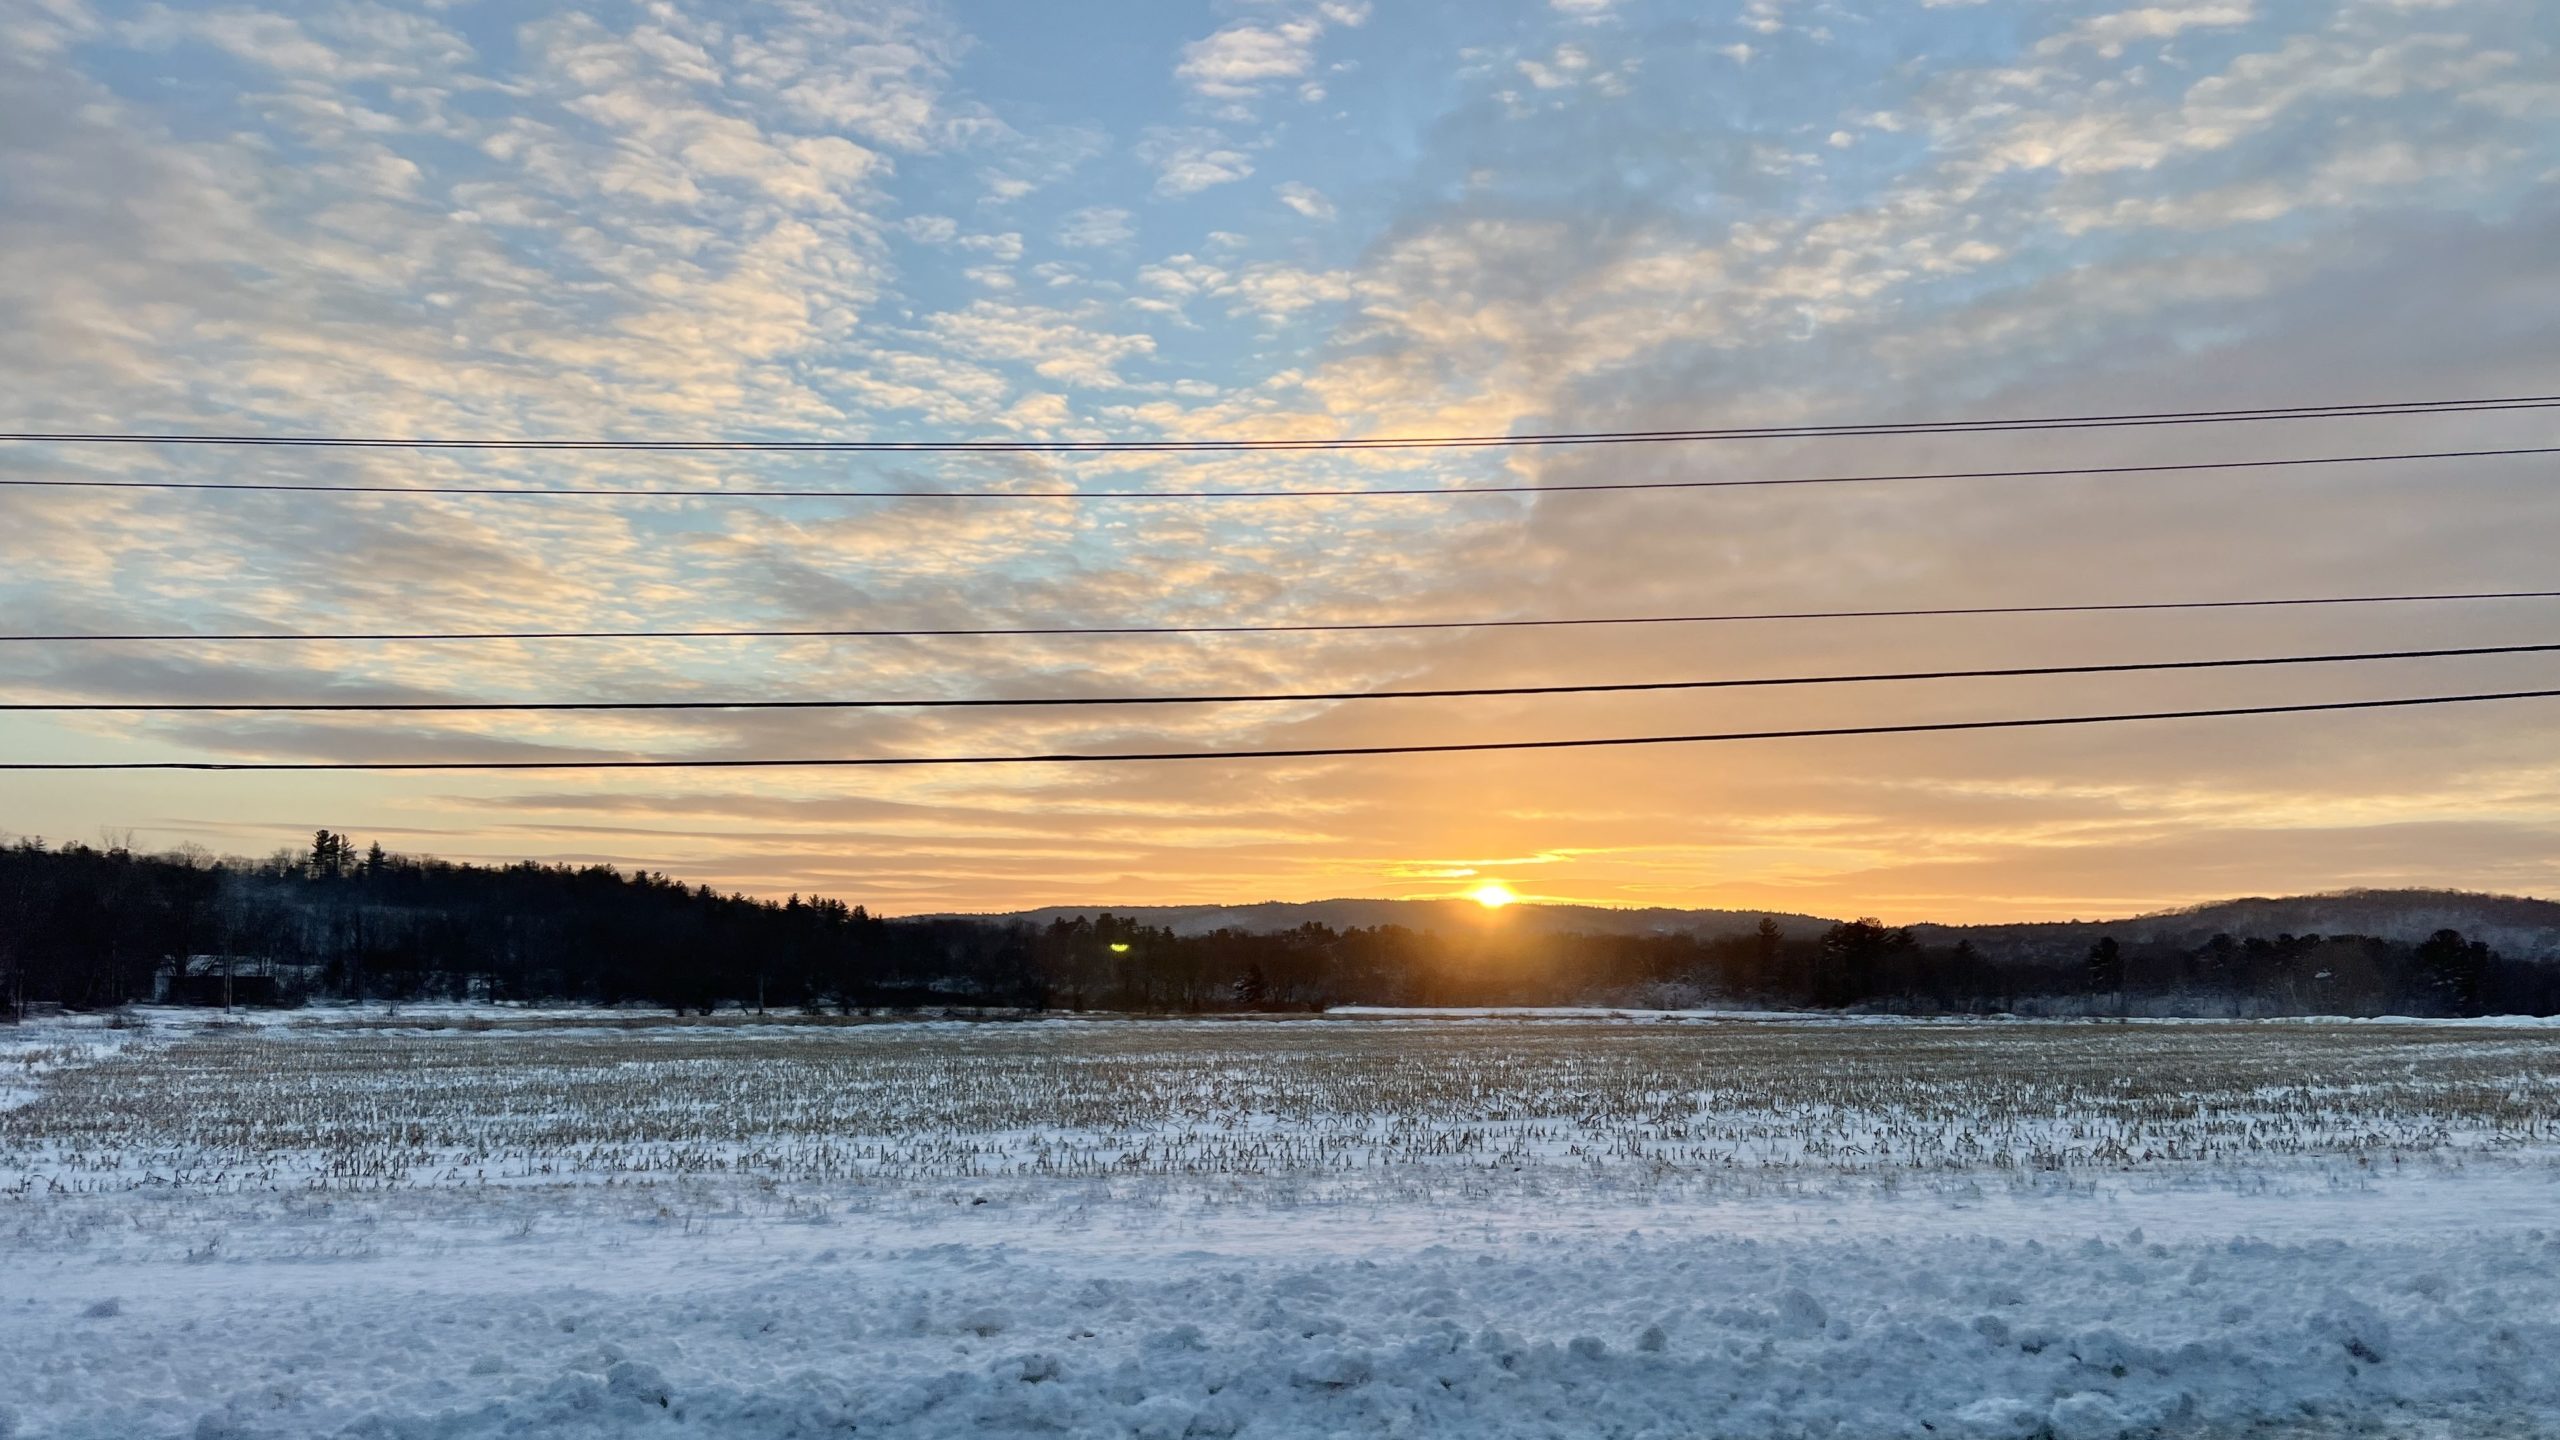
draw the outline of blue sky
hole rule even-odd
[[[135,6],[23,0],[1,12],[0,348],[12,428],[883,438],[1301,436],[1942,416],[2560,391],[2548,340],[2560,310],[2560,19],[2527,0],[1696,6],[1596,0],[1509,4]],[[764,890],[822,890],[901,909],[1438,892],[1494,878],[1561,899],[1882,911],[1900,918],[2084,913],[2244,891],[2404,882],[2547,890],[2560,881],[2560,793],[2534,710],[1559,760],[850,778],[9,778],[0,829],[261,851],[321,824],[422,852],[604,859]],[[0,497],[0,597],[14,629],[1204,622],[1872,606],[2550,586],[2548,466],[2518,462],[2162,480],[1574,499],[1151,505],[493,501],[15,491]],[[1635,678],[1696,674],[2543,638],[2548,616],[2513,605],[2193,620],[1184,642],[20,648],[0,658],[13,693],[71,699],[937,693]],[[384,721],[18,717],[0,735],[30,759],[828,753],[1536,736],[2451,689],[2540,679],[2529,661],[2329,673],[1668,701],[1050,716]],[[1765,444],[1650,452],[1095,460],[7,451],[12,476],[998,488],[1439,483],[2091,463],[2542,442],[2549,426],[2528,416],[2201,433]]]

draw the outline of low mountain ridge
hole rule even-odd
[[[1258,902],[1236,905],[1055,906],[1016,912],[940,915],[915,918],[1026,922],[1041,927],[1056,921],[1109,914],[1188,936],[1227,930],[1258,934],[1279,932],[1314,922],[1336,930],[1394,925],[1420,931],[1480,928],[1491,922],[1536,933],[1628,934],[1692,933],[1708,938],[1752,932],[1765,915],[1776,920],[1790,937],[1816,935],[1836,922],[1812,915],[1750,910],[1631,908],[1521,901],[1494,911],[1467,899],[1340,899],[1306,902]]]
[[[2114,919],[1957,925],[1925,922],[1908,927],[1926,943],[1947,944],[1967,938],[1988,955],[2022,960],[2077,955],[2102,934],[2126,944],[2203,945],[2215,935],[2355,934],[2413,943],[2448,928],[2516,957],[2560,958],[2560,900],[2451,890],[2356,889],[2286,897],[2245,897]],[[1415,930],[1474,930],[1490,923],[1547,934],[1694,934],[1706,939],[1749,933],[1766,914],[1791,938],[1819,934],[1836,920],[1807,914],[1725,909],[1629,908],[1522,901],[1493,912],[1465,899],[1411,900],[1345,898],[1310,902],[1266,902],[1226,905],[1058,906],[1016,912],[940,917],[1047,924],[1057,920],[1111,914],[1190,936],[1225,930],[1268,934],[1315,922],[1335,929],[1396,925]]]
[[[1925,941],[1948,943],[1961,936],[1988,953],[2021,958],[2042,958],[2079,953],[2100,934],[2125,944],[2163,944],[2192,949],[2223,933],[2236,937],[2322,934],[2371,936],[2404,943],[2419,942],[2439,930],[2452,929],[2508,955],[2524,958],[2560,958],[2560,902],[2531,897],[2447,890],[2359,889],[2288,897],[2245,897],[2118,919],[1959,926],[1922,924],[1910,928]]]

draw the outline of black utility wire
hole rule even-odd
[[[458,713],[928,709],[1243,704],[1551,696],[1895,682],[2157,672],[2560,652],[2560,642],[2511,645],[2138,662],[1635,682],[1422,689],[1148,695],[1058,696],[1007,698],[841,699],[836,698],[643,700],[544,702],[462,701],[358,702],[0,702],[0,712],[209,712]]]
[[[471,642],[534,640],[708,639],[880,639],[1224,635],[1441,631],[1449,630],[1658,625],[2179,611],[2457,602],[2560,598],[2560,590],[2503,591],[1996,606],[1574,617],[1245,624],[899,628],[769,628],[600,630],[284,632],[67,632],[0,634],[0,643]]]
[[[0,487],[347,495],[752,500],[783,499],[876,500],[1125,501],[1253,500],[1575,494],[1842,485],[1982,479],[2063,478],[2560,455],[2560,445],[2212,461],[1946,471],[1541,484],[1161,490],[1017,490],[646,487],[264,482],[34,477],[0,477]]]
[[[2083,726],[2129,722],[2390,709],[2560,697],[2560,688],[2222,708],[1647,736],[1431,744],[1113,753],[1067,753],[934,756],[493,761],[316,761],[0,762],[0,771],[281,771],[468,772],[712,769],[850,768],[1341,758],[1395,755],[1532,751]]]
[[[867,453],[1209,453],[1251,451],[1319,451],[1649,443],[1747,439],[1967,433],[2465,413],[2560,406],[2560,396],[2535,395],[2437,400],[2393,400],[2321,405],[1939,421],[1875,422],[1644,430],[1288,439],[894,441],[880,440],[684,440],[455,438],[233,433],[0,432],[0,442],[96,445],[162,445],[471,450],[652,451]]]

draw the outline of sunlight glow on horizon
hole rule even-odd
[[[1511,888],[1499,881],[1490,881],[1467,893],[1468,897],[1487,909],[1498,909],[1516,902],[1520,897]]]

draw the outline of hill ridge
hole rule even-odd
[[[2418,887],[2353,887],[2292,895],[2247,895],[2116,917],[1965,923],[1918,921],[1908,928],[1933,941],[1962,937],[2022,955],[2106,933],[2128,943],[2201,944],[2215,934],[2360,934],[2410,942],[2449,927],[2512,954],[2560,956],[2560,901],[2500,892]],[[1628,934],[1690,933],[1710,938],[1750,931],[1766,915],[1791,937],[1816,933],[1843,919],[1799,912],[1698,907],[1639,907],[1524,900],[1491,912],[1466,898],[1337,898],[1321,900],[1157,905],[1061,905],[1000,912],[953,912],[912,918],[1018,921],[1035,925],[1107,913],[1190,935],[1228,929],[1260,934],[1313,922],[1338,929],[1394,924],[1419,931],[1494,925],[1545,933]]]

